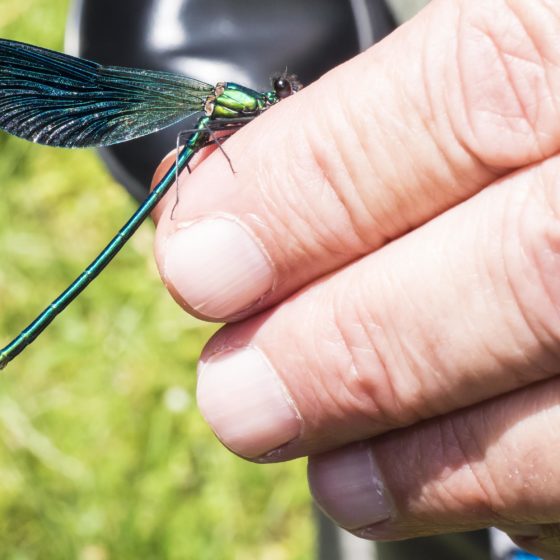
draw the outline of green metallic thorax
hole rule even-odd
[[[275,92],[270,92],[260,93],[256,91],[234,83],[218,83],[215,89],[214,95],[209,97],[206,102],[205,109],[207,116],[216,119],[234,119],[255,116],[267,109],[270,106],[278,102]]]

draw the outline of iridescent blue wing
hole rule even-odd
[[[12,134],[31,141],[52,146],[73,147],[105,146],[133,139],[165,128],[203,109],[207,96],[213,93],[213,86],[173,73],[107,66],[22,43],[0,39],[0,128]]]

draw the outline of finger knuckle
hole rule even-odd
[[[467,416],[457,415],[435,423],[427,433],[430,439],[421,444],[427,459],[423,464],[429,465],[428,471],[423,473],[420,478],[426,481],[418,495],[418,506],[421,511],[427,509],[435,513],[440,509],[448,515],[451,511],[458,521],[479,520],[484,519],[490,522],[497,518],[496,511],[503,509],[503,500],[500,490],[500,481],[493,478],[491,470],[487,469],[484,460],[486,450],[484,441],[480,441],[478,428],[482,429],[486,420],[483,414],[475,418],[471,415]]]
[[[368,427],[368,433],[384,431],[413,423],[422,417],[423,403],[421,380],[412,375],[407,368],[388,323],[377,316],[373,310],[364,305],[351,305],[343,295],[339,301],[334,301],[333,323],[336,327],[336,337],[342,347],[342,352],[346,357],[346,364],[339,377],[342,385],[337,392],[337,398],[344,408],[346,417],[353,417]],[[357,283],[352,283],[352,289],[357,290]],[[368,301],[359,297],[356,301]]]
[[[560,161],[557,157],[540,168],[538,175],[534,175],[535,183],[525,187],[518,185],[509,190],[504,220],[503,243],[503,266],[506,289],[510,292],[511,297],[502,294],[505,300],[513,303],[513,312],[508,317],[510,329],[520,348],[527,349],[526,356],[531,366],[533,379],[536,371],[541,376],[548,376],[556,372],[560,361],[560,288],[558,281],[560,274],[560,177]]]
[[[460,141],[486,165],[500,168],[523,164],[550,155],[557,147],[557,141],[550,133],[558,119],[560,109],[554,91],[554,84],[560,77],[560,51],[555,51],[546,37],[560,33],[560,13],[545,1],[526,2],[522,0],[494,0],[486,3],[460,2],[461,9],[452,71],[458,79],[450,81],[450,87],[456,90],[450,97],[462,99],[463,111],[449,111],[453,127]]]

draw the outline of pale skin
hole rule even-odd
[[[184,309],[202,318],[229,323],[207,344],[200,361],[198,398],[200,410],[223,443],[240,456],[265,463],[309,456],[310,488],[317,502],[339,525],[365,538],[389,540],[499,526],[524,547],[546,559],[560,557],[560,157],[560,3],[555,0],[434,0],[422,13],[382,42],[276,106],[228,140],[226,149],[235,169],[216,151],[200,162],[192,176],[182,178],[179,204],[170,220],[175,197],[172,192],[157,210],[156,258],[166,285]],[[161,175],[174,156],[170,155],[155,175]]]

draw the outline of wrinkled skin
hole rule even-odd
[[[221,441],[236,454],[262,463],[309,456],[309,483],[316,501],[338,524],[363,537],[388,540],[497,526],[507,531],[521,546],[545,558],[560,558],[560,157],[560,3],[555,0],[434,0],[421,14],[380,43],[267,112],[226,142],[236,175],[220,153],[211,153],[181,185],[180,201],[171,221],[174,193],[158,207],[156,257],[164,281],[179,304],[198,317],[228,322],[206,346],[201,360],[198,395],[201,411]]]

